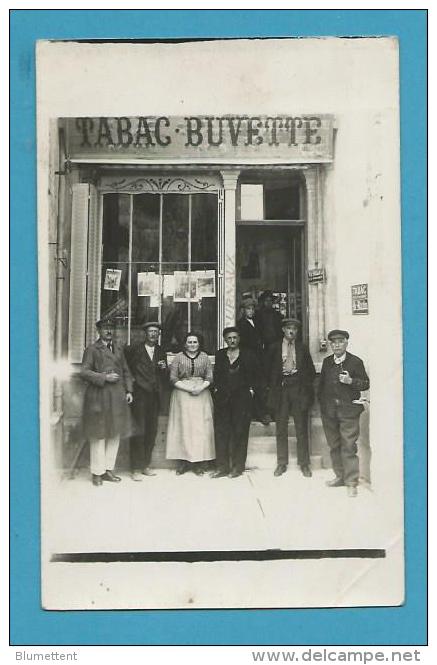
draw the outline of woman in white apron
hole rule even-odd
[[[190,470],[199,475],[204,472],[205,462],[215,459],[215,451],[213,421],[213,404],[209,389],[213,376],[212,366],[207,354],[200,349],[200,339],[198,333],[188,332],[184,339],[184,350],[175,356],[170,368],[170,381],[173,387],[170,405],[167,435],[166,454],[167,459],[178,460],[176,473],[180,475]]]

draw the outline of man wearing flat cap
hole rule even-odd
[[[131,478],[136,481],[141,481],[144,476],[157,475],[149,469],[156,437],[161,398],[167,373],[167,364],[166,355],[158,344],[161,327],[160,323],[152,321],[145,324],[145,341],[126,347],[126,358],[134,380],[132,411],[135,431],[130,440]]]
[[[288,433],[289,413],[293,416],[295,427],[297,443],[297,462],[304,476],[311,477],[308,431],[308,413],[314,398],[313,384],[315,376],[315,370],[311,356],[307,347],[297,339],[301,321],[293,318],[284,318],[282,322],[283,339],[272,345],[269,356],[270,374],[269,384],[270,388],[269,399],[271,403],[271,407],[275,409],[277,452],[277,465],[274,475],[281,476],[287,469],[289,459],[288,442]]]
[[[99,339],[85,349],[82,362],[81,377],[88,383],[84,397],[83,416],[83,432],[90,445],[90,466],[93,485],[101,486],[104,482],[120,482],[121,478],[113,473],[119,446],[120,437],[128,437],[131,433],[131,420],[128,404],[132,402],[132,380],[122,348],[113,341],[113,325],[111,321],[102,320],[95,323]]]
[[[357,442],[359,435],[359,419],[364,408],[360,400],[360,392],[369,389],[369,379],[365,370],[363,362],[359,357],[347,352],[349,333],[345,330],[336,329],[329,332],[328,337],[334,354],[324,359],[321,372],[318,393],[321,409],[322,422],[326,438],[329,446],[335,478],[326,484],[331,487],[346,486],[350,497],[356,497],[359,475],[359,461],[357,453]]]
[[[253,405],[253,394],[258,388],[260,377],[260,369],[257,357],[248,348],[240,348],[240,336],[237,327],[231,326],[223,329],[223,337],[227,347],[216,351],[213,382],[215,391],[214,398],[214,418],[216,453],[216,471],[212,477],[219,478],[229,475],[232,479],[241,476],[245,469],[250,424]]]

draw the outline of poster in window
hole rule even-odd
[[[119,291],[120,287],[121,280],[122,270],[116,269],[110,269],[106,269],[104,284],[104,290]]]
[[[139,272],[137,276],[137,288],[138,296],[141,297],[150,296],[155,298],[159,298],[159,276],[157,273],[149,272]]]
[[[215,289],[215,270],[206,270],[204,271],[196,271],[195,276],[196,276],[197,290],[197,298],[199,299],[211,297],[215,297],[216,294]]]
[[[190,302],[198,300],[197,291],[197,282],[195,273],[184,271],[174,271],[174,302]]]
[[[174,275],[172,274],[164,274],[163,277],[163,296],[166,297],[173,297],[175,292],[175,284]]]

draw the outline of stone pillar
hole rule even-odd
[[[235,325],[236,309],[236,201],[236,191],[238,179],[240,172],[239,170],[221,171],[223,181],[225,201],[224,202],[224,326]]]
[[[307,168],[303,171],[306,183],[307,215],[307,268],[323,268],[324,264],[322,255],[323,237],[322,203],[320,171],[318,165]],[[325,289],[325,283],[308,284],[308,303],[309,343],[310,351],[315,362],[322,362],[325,352],[320,353],[320,342],[325,339],[325,305],[324,301]]]

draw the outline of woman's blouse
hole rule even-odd
[[[199,377],[211,383],[213,379],[213,372],[211,363],[208,355],[204,352],[199,352],[193,359],[184,352],[176,354],[170,367],[170,381],[173,386],[177,381],[194,377]]]

